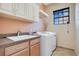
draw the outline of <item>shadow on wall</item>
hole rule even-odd
[[[40,19],[39,21],[33,24],[34,25],[32,29],[30,30],[37,31],[44,31],[44,29],[45,31],[44,26],[45,28],[43,20]]]

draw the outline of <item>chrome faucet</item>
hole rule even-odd
[[[17,36],[20,36],[21,32],[21,31],[18,30],[17,32]]]

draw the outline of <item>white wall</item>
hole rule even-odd
[[[49,15],[49,17],[45,19],[49,20],[48,21],[48,25],[49,23],[48,28],[47,30],[50,31],[58,33],[57,34],[57,46],[59,46],[67,48],[74,49],[75,41],[75,33],[74,35],[75,31],[75,4],[71,4],[63,3],[64,4],[60,3],[58,4],[57,3],[53,4],[47,7],[46,11]],[[66,7],[70,7],[70,23],[68,26],[67,24],[61,25],[54,25],[53,22],[53,15],[52,15],[54,10],[56,10],[61,9]],[[68,33],[68,31],[69,31],[69,32]]]
[[[75,12],[76,16],[76,43],[75,50],[77,55],[79,55],[79,4],[76,4],[76,12],[75,10],[76,14]]]

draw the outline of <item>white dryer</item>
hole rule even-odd
[[[37,35],[38,33],[41,37],[40,42],[40,47],[41,53],[40,51],[41,55],[42,56],[50,56],[55,48],[56,48],[56,33],[50,32],[37,32]]]

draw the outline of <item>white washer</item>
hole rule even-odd
[[[41,56],[50,56],[55,48],[56,48],[56,33],[50,32],[40,32],[36,33],[39,34],[41,36],[40,43]]]

